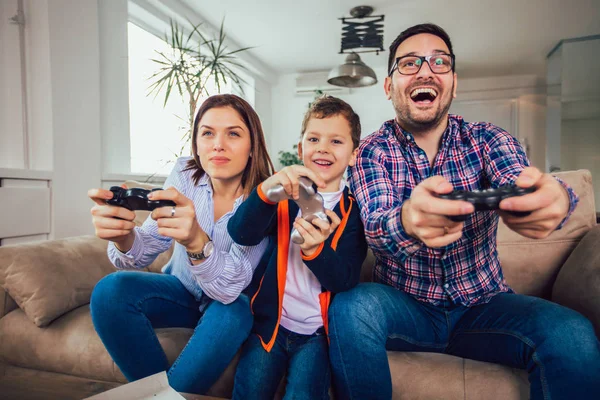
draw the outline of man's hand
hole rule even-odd
[[[453,189],[452,185],[442,176],[434,176],[425,180],[415,187],[409,200],[405,201],[402,207],[402,224],[406,232],[411,236],[421,241],[427,246],[433,248],[445,246],[458,240],[462,235],[462,230],[465,223],[452,221],[446,217],[469,214],[474,212],[474,205],[464,201],[440,199],[434,195],[450,193]]]
[[[526,237],[537,239],[542,239],[550,235],[567,215],[570,206],[568,193],[552,175],[543,173],[534,167],[527,167],[521,173],[516,181],[516,185],[523,188],[535,187],[536,191],[527,195],[515,197],[503,200],[500,204],[500,209],[507,211],[528,211],[532,213],[525,217],[519,217],[500,211],[500,215],[505,224],[512,230]]]

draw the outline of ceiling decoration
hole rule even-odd
[[[350,10],[351,17],[346,17],[340,18],[342,22],[342,33],[340,54],[349,54],[346,58],[345,63],[332,69],[329,74],[327,82],[333,85],[344,87],[353,88],[370,86],[377,83],[377,78],[375,72],[362,61],[357,53],[374,52],[378,55],[380,51],[384,51],[383,44],[383,27],[384,15],[372,16],[373,8],[369,6],[357,6]]]

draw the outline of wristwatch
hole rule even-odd
[[[188,256],[192,261],[196,261],[203,260],[209,257],[212,253],[214,249],[214,245],[212,240],[207,234],[208,240],[200,253],[194,253],[187,251],[186,252]]]

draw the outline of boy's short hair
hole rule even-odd
[[[304,117],[302,124],[301,136],[303,136],[307,128],[308,123],[311,118],[321,119],[342,115],[349,123],[351,130],[351,136],[353,143],[353,149],[357,148],[360,142],[361,134],[361,126],[359,117],[348,103],[338,98],[327,95],[323,95],[315,100],[310,106]]]

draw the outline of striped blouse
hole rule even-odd
[[[205,174],[195,186],[192,178],[193,170],[184,171],[187,161],[192,157],[180,157],[175,165],[163,188],[173,187],[194,202],[198,224],[213,240],[215,250],[205,261],[198,265],[193,265],[187,255],[185,247],[176,242],[173,254],[168,263],[163,267],[162,272],[176,276],[191,294],[199,301],[203,301],[203,292],[210,298],[226,304],[233,302],[251,281],[253,273],[267,245],[268,239],[255,246],[243,246],[235,244],[227,232],[227,224],[229,219],[243,200],[243,195],[236,199],[232,210],[225,214],[215,222],[213,208],[213,193],[210,180]],[[126,253],[121,253],[111,241],[108,247],[108,256],[117,269],[141,269],[151,264],[158,255],[171,247],[173,239],[158,234],[157,222],[149,217],[142,226],[134,228],[135,238],[132,248]]]

